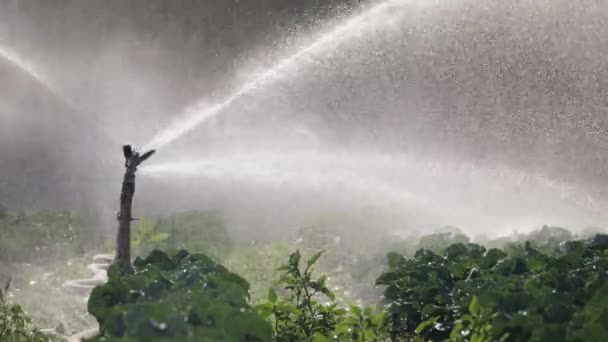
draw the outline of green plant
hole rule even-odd
[[[257,308],[261,315],[269,319],[273,327],[275,341],[311,341],[320,342],[333,340],[338,341],[378,341],[388,336],[383,313],[376,310],[372,307],[361,308],[352,304],[348,310],[339,308],[335,301],[335,297],[326,284],[327,276],[323,275],[315,279],[313,275],[313,267],[324,252],[318,252],[308,259],[305,267],[301,266],[301,255],[299,250],[289,256],[288,263],[279,268],[283,273],[279,281],[282,287],[280,292],[285,295],[281,298],[274,288],[269,289],[266,303],[258,304]]]
[[[7,213],[0,218],[0,260],[13,263],[20,262],[28,262],[47,261],[51,259],[64,259],[85,253],[87,246],[86,240],[91,236],[92,232],[87,229],[82,218],[69,211],[37,211],[12,215]]]
[[[608,322],[605,318],[608,303],[603,299],[608,283],[608,235],[598,235],[591,240],[563,242],[549,254],[535,248],[531,241],[514,245],[519,252],[510,255],[498,249],[487,250],[479,245],[458,243],[437,254],[426,250],[419,250],[412,259],[394,253],[388,255],[388,270],[380,276],[376,283],[386,286],[387,316],[393,338],[433,340],[499,340],[514,341],[531,340],[572,341],[599,340],[608,330]]]
[[[20,305],[12,303],[9,299],[9,294],[10,278],[6,283],[3,290],[0,288],[0,341],[13,342],[37,342],[50,341],[50,338],[37,330],[30,328],[31,319],[26,314],[23,310]]]
[[[138,258],[133,262],[133,268],[117,263],[111,266],[108,273],[109,279],[106,284],[94,289],[88,303],[89,312],[98,320],[104,338],[113,340],[136,341],[267,341],[271,340],[271,327],[247,304],[249,285],[247,281],[201,254],[190,254],[184,250],[170,256],[163,252],[156,250],[144,259]]]
[[[453,244],[458,243],[463,243],[465,244],[469,242],[469,238],[465,235],[454,228],[449,231],[437,233],[432,234],[421,237],[418,243],[418,249],[424,249],[429,250],[436,253],[441,251]]]
[[[384,219],[379,218],[373,210],[363,210],[356,212],[322,211],[312,216],[297,232],[297,246],[302,253],[310,255],[321,249],[326,251],[315,267],[319,271],[327,275],[327,283],[336,296],[336,300],[340,305],[345,306],[354,301],[365,301],[372,302],[380,295],[373,285],[375,280],[381,272],[386,247],[393,239],[387,237],[386,231],[388,224]],[[351,234],[354,230],[358,234]]]
[[[245,243],[238,244],[232,251],[225,261],[225,265],[234,272],[242,276],[250,282],[251,286],[250,294],[252,303],[256,304],[266,299],[269,287],[277,286],[281,275],[275,271],[283,264],[283,260],[291,253],[291,245],[283,242],[273,242],[267,244]]]
[[[475,342],[481,342],[493,340],[492,327],[492,319],[495,314],[490,309],[482,307],[480,304],[477,296],[473,296],[468,309],[469,313],[461,316],[456,322],[456,324],[450,334],[450,341],[455,342],[462,342],[466,341]],[[416,331],[420,335],[428,326],[428,320],[420,324]],[[507,333],[499,338],[499,341],[506,341],[509,335]]]
[[[166,232],[158,232],[158,226],[154,224],[146,219],[140,219],[134,232],[134,235],[132,241],[132,247],[136,252],[137,255],[147,254],[152,250],[156,249],[162,246],[162,243],[168,240],[172,236]]]
[[[325,275],[314,280],[312,267],[319,259],[323,252],[319,252],[308,259],[304,268],[300,266],[301,256],[300,251],[290,254],[288,263],[278,269],[284,272],[279,282],[286,294],[286,298],[280,300],[274,288],[269,288],[268,301],[257,306],[258,310],[263,317],[271,319],[275,340],[280,341],[312,341],[316,335],[331,336],[341,315],[346,311],[342,309],[338,309],[336,304],[331,302],[334,298],[333,293],[327,288]],[[322,303],[320,298],[327,298],[328,302]]]
[[[385,323],[385,316],[384,312],[376,310],[374,307],[370,306],[362,308],[352,304],[346,314],[340,320],[335,329],[334,338],[343,341],[355,341],[359,342],[378,341],[384,340],[388,335],[388,330]]]

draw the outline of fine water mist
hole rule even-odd
[[[5,46],[0,46],[0,57],[4,58],[14,65],[30,75],[34,79],[39,83],[47,88],[51,92],[55,93],[54,89],[49,81],[34,67],[33,63],[25,60],[21,57],[13,50]]]
[[[345,151],[342,147],[322,142],[313,150],[287,144],[279,138],[266,137],[266,152],[247,147],[247,138],[236,137],[241,148],[232,149],[220,142],[211,148],[190,144],[183,144],[193,155],[183,163],[176,161],[147,166],[142,170],[145,176],[179,183],[186,178],[197,178],[206,180],[200,186],[211,183],[228,185],[227,192],[237,196],[239,184],[255,184],[263,188],[286,192],[321,192],[333,195],[332,199],[353,204],[365,202],[403,213],[402,221],[422,225],[456,225],[471,233],[505,234],[514,230],[526,231],[545,224],[566,226],[574,229],[592,225],[602,226],[606,218],[601,209],[605,203],[601,196],[591,195],[590,187],[545,174],[533,169],[531,163],[520,169],[501,162],[499,157],[480,161],[456,154],[414,152],[397,154],[379,149]],[[380,30],[389,31],[393,28],[404,30],[400,25],[405,14],[415,7],[444,6],[449,7],[447,3],[400,0],[388,0],[377,4],[327,30],[311,43],[275,63],[238,87],[222,100],[210,106],[207,98],[187,109],[165,129],[156,134],[146,147],[162,149],[232,107],[240,108],[243,101],[256,102],[256,96],[267,98],[281,89],[274,89],[278,80],[288,80],[291,88],[327,81],[320,88],[332,87],[332,79],[306,79],[301,71],[321,67],[317,62],[344,48],[345,42],[372,42]],[[554,123],[555,117],[544,121],[534,117],[524,124],[540,126],[531,131],[546,131],[538,136],[557,140],[545,126],[570,125],[568,121]],[[464,115],[459,119],[436,117],[438,127],[444,122],[457,121],[456,127],[462,127],[462,136],[471,136],[467,130],[478,125]],[[496,130],[509,123],[521,125],[519,115],[500,112],[494,115],[493,120],[503,120]],[[380,111],[386,107],[379,98],[367,106]],[[482,147],[485,143],[481,136],[473,136],[473,143]],[[455,28],[436,28],[439,37]],[[332,63],[352,63],[341,55]],[[397,87],[409,81],[405,75],[399,84],[390,84]],[[315,130],[303,129],[308,134],[315,136]],[[282,146],[281,152],[270,152],[277,146]],[[501,135],[489,127],[490,135]],[[429,26],[441,26],[443,22],[439,21]],[[264,194],[260,192],[258,201],[262,201]],[[499,137],[504,142],[512,137]],[[437,11],[438,16],[449,12]],[[369,49],[383,48],[380,44]],[[467,6],[476,6],[463,0]],[[358,86],[366,87],[363,81]]]
[[[95,113],[90,113],[77,104],[74,100],[63,91],[59,85],[54,82],[33,62],[25,58],[13,49],[7,46],[0,45],[0,57],[10,63],[10,64],[24,73],[31,79],[44,89],[63,105],[66,106],[70,115],[76,116],[75,119],[81,121],[90,127],[96,129],[103,134],[103,138],[115,143],[119,141],[115,134],[101,123]]]
[[[401,215],[402,222],[395,222],[396,226],[412,224],[423,227],[455,225],[472,234],[504,235],[514,231],[526,231],[538,228],[544,224],[561,225],[576,229],[601,224],[607,217],[600,211],[604,203],[572,185],[549,179],[541,175],[514,170],[502,165],[486,165],[458,162],[447,157],[440,160],[404,155],[363,154],[351,151],[334,152],[305,149],[294,149],[287,154],[252,149],[241,153],[207,155],[199,161],[192,161],[152,164],[142,169],[142,174],[148,177],[165,179],[176,184],[195,178],[204,181],[198,184],[202,191],[208,183],[225,185],[238,196],[238,189],[246,184],[255,184],[269,191],[309,193],[309,205],[323,208],[326,204],[314,195],[320,192],[333,195],[329,201],[338,201],[355,206],[364,203],[369,206],[378,206]]]
[[[73,110],[78,110],[76,105],[71,99],[61,92],[61,90],[32,62],[22,57],[15,51],[9,47],[0,45],[0,57],[6,60],[14,66],[27,74],[32,79],[54,96],[65,105],[69,106]]]

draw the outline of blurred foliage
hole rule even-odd
[[[389,335],[385,320],[385,313],[372,306],[368,306],[363,308],[355,305],[350,305],[349,308],[341,318],[335,329],[335,333],[332,336],[334,340],[363,342],[372,341],[385,341]]]
[[[598,235],[591,239],[561,243],[549,253],[537,249],[531,241],[517,243],[518,254],[510,255],[498,249],[487,249],[479,245],[470,243],[458,243],[450,246],[437,254],[424,249],[418,250],[413,258],[408,258],[396,253],[388,254],[388,270],[379,277],[377,284],[386,286],[385,297],[387,304],[387,313],[393,337],[437,341],[441,340],[470,341],[498,340],[515,341],[581,341],[602,340],[608,331],[608,322],[605,318],[608,306],[604,296],[608,287],[608,235]],[[542,236],[552,239],[558,230],[552,230],[550,234]]]
[[[317,279],[313,279],[312,272],[312,267],[318,260],[322,252],[317,253],[308,260],[304,268],[300,266],[301,256],[300,251],[290,254],[288,263],[277,269],[284,272],[281,277],[279,283],[288,294],[287,298],[279,300],[278,296],[274,289],[270,288],[267,302],[256,306],[263,317],[268,317],[272,315],[275,341],[303,341],[312,340],[316,334],[326,335],[332,332],[337,324],[337,320],[340,314],[336,308],[336,304],[325,305],[319,300],[324,298],[334,300],[334,295],[326,285],[326,277],[322,276]]]
[[[325,254],[318,264],[318,270],[327,274],[327,283],[336,295],[336,300],[342,304],[354,301],[374,301],[380,294],[375,290],[373,285],[374,281],[381,273],[387,246],[393,241],[388,234],[390,224],[382,214],[371,210],[361,210],[357,212],[329,211],[316,212],[302,226],[297,232],[296,247],[305,255],[312,255],[319,250],[326,250]]]
[[[48,260],[43,264],[17,264],[0,266],[2,273],[12,276],[10,296],[12,300],[20,305],[30,316],[34,325],[45,329],[60,327],[68,335],[81,331],[95,324],[95,320],[87,314],[85,297],[83,298],[84,293],[63,288],[63,283],[67,280],[73,279],[86,278],[90,273],[86,266],[91,260],[93,255],[88,254],[83,256],[64,260]]]
[[[31,319],[33,325],[48,328],[63,327],[67,334],[86,328],[93,322],[86,314],[86,309],[82,298],[64,289],[62,285],[66,280],[81,278],[88,273],[85,266],[93,256],[86,251],[90,248],[98,252],[112,250],[102,245],[107,241],[100,238],[100,234],[89,227],[78,213],[67,211],[32,211],[17,213],[6,210],[0,213],[0,284],[12,278],[11,299],[18,303]]]
[[[70,211],[37,211],[33,212],[22,213],[15,215],[5,212],[0,217],[0,260],[11,263],[22,262],[46,261],[50,259],[66,259],[73,256],[82,254],[86,251],[88,239],[95,234],[87,228],[82,218]]]
[[[446,248],[455,243],[467,243],[470,241],[469,237],[462,233],[457,231],[448,231],[446,232],[436,233],[421,237],[418,243],[418,249],[424,249],[429,250],[434,252],[438,252]]]
[[[234,272],[242,276],[251,283],[251,303],[257,303],[266,298],[267,292],[269,287],[276,287],[279,283],[280,275],[275,271],[283,264],[283,260],[289,255],[292,250],[292,246],[288,243],[279,241],[265,244],[258,244],[254,242],[237,244],[226,260],[225,265]]]
[[[168,240],[171,236],[168,232],[161,232],[157,231],[157,225],[150,221],[146,219],[140,219],[133,234],[132,243],[132,247],[136,252],[138,254],[144,254],[148,253],[155,248],[158,248],[164,241]]]
[[[190,254],[183,250],[171,256],[155,249],[146,259],[137,258],[133,264],[133,268],[117,263],[110,267],[108,283],[94,289],[88,303],[89,312],[98,320],[104,338],[116,341],[267,341],[271,340],[271,327],[247,304],[249,285],[247,281],[201,254]]]
[[[44,342],[51,341],[52,337],[44,334],[37,330],[31,327],[31,319],[24,311],[20,305],[12,303],[9,292],[10,278],[0,291],[0,341],[7,342]]]
[[[232,246],[232,242],[225,224],[220,216],[210,212],[190,211],[172,215],[168,217],[159,219],[154,223],[147,220],[140,220],[134,232],[133,247],[137,255],[144,255],[155,249],[159,249],[174,252],[184,249],[197,253],[203,253],[214,259],[219,260],[225,259],[230,252]]]

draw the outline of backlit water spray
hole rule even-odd
[[[378,206],[402,213],[407,223],[419,223],[423,225],[457,225],[471,233],[488,232],[492,234],[508,233],[516,229],[522,231],[538,228],[541,224],[557,224],[575,227],[600,224],[607,217],[600,210],[605,204],[573,185],[549,179],[541,175],[516,170],[500,165],[481,165],[459,162],[445,158],[441,160],[406,155],[350,154],[300,150],[295,149],[288,154],[250,151],[228,155],[209,155],[202,161],[155,164],[144,167],[141,172],[151,177],[159,176],[177,181],[197,177],[215,184],[223,184],[230,187],[249,184],[270,190],[275,189],[282,193],[293,191],[306,193],[313,192],[326,193],[348,202]]]
[[[241,97],[271,82],[294,73],[301,63],[307,62],[309,58],[331,51],[340,43],[360,35],[371,28],[389,24],[396,21],[406,13],[405,5],[420,5],[433,3],[433,1],[421,0],[386,0],[351,18],[323,34],[311,44],[301,49],[295,53],[279,61],[273,66],[243,85],[221,102],[209,107],[206,102],[199,102],[187,109],[175,122],[155,136],[144,149],[159,149],[184,135],[218,114],[231,105]]]
[[[0,45],[0,57],[5,59],[17,68],[28,74],[31,78],[65,104],[73,109],[77,109],[76,105],[67,97],[60,92],[52,83],[41,71],[37,69],[33,63],[22,56],[12,49],[6,46]]]
[[[4,59],[10,63],[11,65],[25,73],[40,86],[75,113],[80,114],[78,118],[85,120],[89,124],[101,128],[106,138],[113,142],[119,142],[120,140],[101,123],[95,115],[91,114],[85,114],[90,111],[85,111],[82,107],[78,106],[72,99],[64,94],[57,85],[52,82],[43,72],[36,67],[34,63],[25,58],[14,50],[7,46],[0,44],[0,58]]]
[[[27,73],[34,79],[39,83],[52,90],[52,88],[46,78],[40,72],[36,70],[32,63],[26,60],[20,56],[13,50],[5,46],[0,46],[0,56]]]

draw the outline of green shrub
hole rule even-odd
[[[336,309],[336,304],[325,305],[319,301],[321,295],[333,301],[335,295],[326,287],[324,275],[315,281],[312,276],[312,267],[318,260],[322,253],[318,253],[309,259],[305,268],[300,267],[301,256],[299,250],[290,255],[288,263],[278,269],[285,272],[280,279],[280,283],[287,294],[287,298],[279,300],[277,294],[273,288],[269,289],[268,302],[257,307],[263,317],[273,316],[272,321],[274,329],[275,341],[305,341],[313,339],[316,334],[327,335],[334,331],[338,316],[342,313]]]
[[[12,303],[9,299],[9,290],[10,280],[5,283],[4,290],[0,289],[0,341],[7,342],[38,342],[51,341],[50,337],[45,335],[34,329],[30,328],[31,319],[26,314],[21,307],[22,306]]]
[[[144,259],[136,258],[133,269],[116,263],[108,271],[109,279],[106,284],[94,289],[88,303],[89,312],[97,319],[104,337],[112,340],[139,341],[271,341],[271,328],[247,303],[249,286],[247,281],[201,254],[190,254],[183,250],[171,256],[159,251],[154,251]]]
[[[456,243],[462,243],[466,244],[470,241],[469,237],[464,234],[453,228],[449,231],[441,232],[428,235],[421,237],[418,243],[418,249],[422,249],[429,250],[433,252],[437,253],[452,245]]]
[[[324,252],[319,252],[308,259],[305,267],[300,266],[301,256],[300,251],[290,254],[288,263],[278,269],[283,272],[279,282],[282,287],[281,292],[286,294],[282,299],[272,287],[269,291],[267,301],[257,306],[260,314],[270,320],[273,328],[275,341],[313,341],[317,342],[328,341],[372,341],[383,336],[385,332],[384,315],[369,307],[362,309],[357,306],[352,306],[347,310],[338,307],[334,300],[335,296],[326,285],[326,278],[324,274],[315,280],[313,276],[313,267]]]
[[[39,211],[35,212],[25,213],[17,215],[6,213],[0,216],[0,260],[7,262],[25,262],[46,261],[50,259],[65,258],[81,254],[86,250],[86,241],[91,235],[91,231],[86,231],[83,219],[71,212],[67,211],[56,212],[52,211]]]
[[[374,341],[386,341],[388,336],[387,328],[385,322],[385,315],[383,311],[378,311],[374,306],[369,306],[362,308],[358,306],[351,305],[345,315],[341,318],[336,326],[333,336],[334,340],[345,341],[363,342]]]
[[[162,218],[153,223],[145,220],[141,220],[134,234],[134,242],[133,246],[137,254],[144,255],[155,249],[165,250],[171,252],[182,250],[188,250],[194,253],[203,253],[216,260],[223,260],[231,250],[232,243],[225,224],[219,216],[213,213],[194,211],[189,211]]]
[[[385,293],[388,318],[394,338],[417,338],[436,341],[450,339],[456,341],[480,340],[535,341],[570,341],[601,340],[608,332],[608,303],[605,296],[608,289],[608,235],[599,235],[592,239],[562,243],[550,253],[544,253],[535,248],[531,242],[520,243],[521,254],[509,255],[498,249],[487,249],[475,244],[454,244],[438,254],[425,250],[419,250],[412,259],[393,253],[389,254],[388,270],[377,279],[377,284],[386,286]]]
[[[224,263],[228,268],[242,276],[250,282],[251,286],[251,301],[256,304],[265,299],[268,292],[268,288],[278,285],[280,276],[276,270],[283,264],[283,260],[291,253],[292,249],[290,244],[282,242],[274,242],[269,244],[241,243],[235,247]]]

